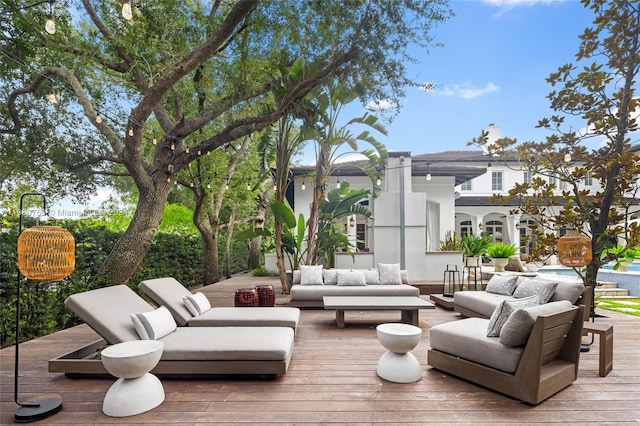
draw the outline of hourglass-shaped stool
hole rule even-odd
[[[104,349],[101,353],[102,362],[106,370],[114,376],[119,378],[110,388],[104,398],[103,407],[104,414],[114,417],[124,417],[139,414],[157,407],[165,400],[165,394],[162,384],[158,378],[150,372],[157,364],[161,358],[164,346],[163,342],[152,340],[139,340],[115,344]]]
[[[386,323],[378,325],[376,329],[379,342],[388,350],[380,358],[377,365],[377,375],[386,380],[399,383],[408,383],[420,380],[422,376],[420,364],[417,359],[410,351],[416,347],[420,340],[423,331],[418,327],[412,325],[401,323]]]

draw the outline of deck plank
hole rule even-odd
[[[607,377],[598,377],[598,339],[589,352],[581,354],[578,381],[534,408],[507,397],[432,369],[427,365],[428,331],[431,326],[461,318],[451,311],[438,308],[421,312],[420,320],[423,336],[414,352],[422,367],[422,380],[409,384],[390,383],[378,378],[375,372],[378,359],[384,351],[376,338],[375,325],[384,322],[397,321],[397,312],[373,311],[350,311],[349,327],[339,330],[335,325],[335,312],[318,309],[303,309],[294,352],[288,373],[274,380],[240,379],[189,380],[163,379],[166,401],[150,412],[128,418],[111,418],[101,413],[102,401],[113,380],[108,378],[91,378],[75,379],[47,372],[47,360],[89,343],[99,337],[89,327],[83,325],[24,343],[20,347],[20,399],[58,395],[63,399],[63,410],[38,424],[98,425],[111,424],[314,424],[435,423],[446,424],[469,423],[478,425],[513,424],[607,424],[638,423],[640,419],[640,318],[599,310],[598,314],[605,316],[596,320],[614,324],[614,367]],[[11,424],[16,407],[13,401],[13,373],[14,347],[0,350],[0,424]],[[212,299],[213,306],[232,306],[235,289],[278,282],[273,278],[259,278],[240,276],[200,289]],[[277,305],[286,304],[286,296],[277,294]]]

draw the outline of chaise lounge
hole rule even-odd
[[[142,281],[139,285],[140,290],[157,304],[166,306],[173,316],[179,326],[205,327],[218,326],[266,326],[289,327],[296,331],[300,316],[300,309],[292,307],[215,307],[207,309],[195,317],[185,304],[185,298],[195,296],[172,276]]]
[[[151,373],[175,376],[242,375],[278,375],[286,373],[293,352],[294,342],[294,330],[290,327],[178,327],[166,308],[155,309],[126,285],[117,285],[75,294],[67,298],[64,304],[103,338],[89,345],[49,361],[49,372],[60,372],[69,376],[82,375],[108,375],[100,359],[100,351],[109,345],[140,339],[139,331],[134,324],[132,316],[150,318],[150,315],[165,312],[164,321],[157,329],[169,330],[165,335],[156,339],[164,343],[164,349],[160,361]],[[173,324],[166,328],[167,316]]]

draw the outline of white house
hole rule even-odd
[[[490,203],[490,196],[496,193],[506,194],[516,183],[531,179],[530,172],[521,169],[515,161],[492,161],[492,157],[481,151],[451,151],[413,156],[410,152],[390,152],[379,197],[365,201],[373,213],[373,219],[355,217],[346,219],[343,225],[356,242],[359,250],[355,262],[346,254],[337,256],[336,267],[373,267],[378,263],[400,263],[402,268],[408,269],[410,277],[415,280],[436,280],[441,278],[447,263],[456,263],[462,271],[462,255],[452,258],[450,254],[438,251],[447,231],[455,231],[457,235],[486,232],[495,240],[520,246],[520,238],[530,232],[529,221],[509,213],[515,206]],[[289,189],[288,198],[296,213],[308,217],[312,194],[309,176],[313,170],[312,166],[293,167],[294,182]],[[336,185],[342,180],[347,180],[352,188],[372,189],[372,183],[366,175],[351,163],[344,163],[335,170],[329,182]],[[500,138],[500,128],[490,124],[488,130],[490,141]],[[583,184],[586,189],[598,190],[596,179],[587,178]],[[640,206],[637,206],[636,216],[640,217]],[[558,191],[565,189],[560,181]]]

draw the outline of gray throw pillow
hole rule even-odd
[[[500,334],[500,343],[506,346],[514,347],[526,344],[535,322],[539,315],[551,315],[566,311],[572,308],[571,302],[567,301],[558,301],[521,309],[518,309],[512,313],[504,324]]]
[[[501,330],[509,317],[515,310],[522,308],[538,305],[539,303],[539,299],[537,295],[531,297],[514,300],[504,300],[497,305],[489,321],[487,328],[487,337],[495,337],[500,336]]]
[[[381,283],[378,270],[374,269],[369,269],[371,270],[366,270],[364,271],[365,279],[367,285],[380,285]]]
[[[339,270],[338,269],[337,276],[337,286],[366,286],[364,271]]]
[[[400,270],[400,263],[391,264],[387,264],[379,263],[378,266],[380,282],[382,284],[402,284],[402,280]]]
[[[335,269],[323,269],[323,281],[325,285],[337,285],[337,270]]]
[[[560,281],[556,288],[550,300],[553,301],[569,300],[572,304],[576,304],[585,287],[582,282],[577,282],[573,283]]]
[[[523,298],[535,295],[540,298],[540,303],[547,303],[553,295],[558,284],[558,282],[553,282],[538,280],[529,278],[523,280],[516,288],[513,294],[513,298]]]
[[[301,276],[300,285],[323,285],[323,276],[322,272],[323,268],[322,265],[301,265],[300,268]]]
[[[493,275],[489,281],[486,288],[486,293],[491,293],[510,296],[512,295],[517,286],[517,276]]]

